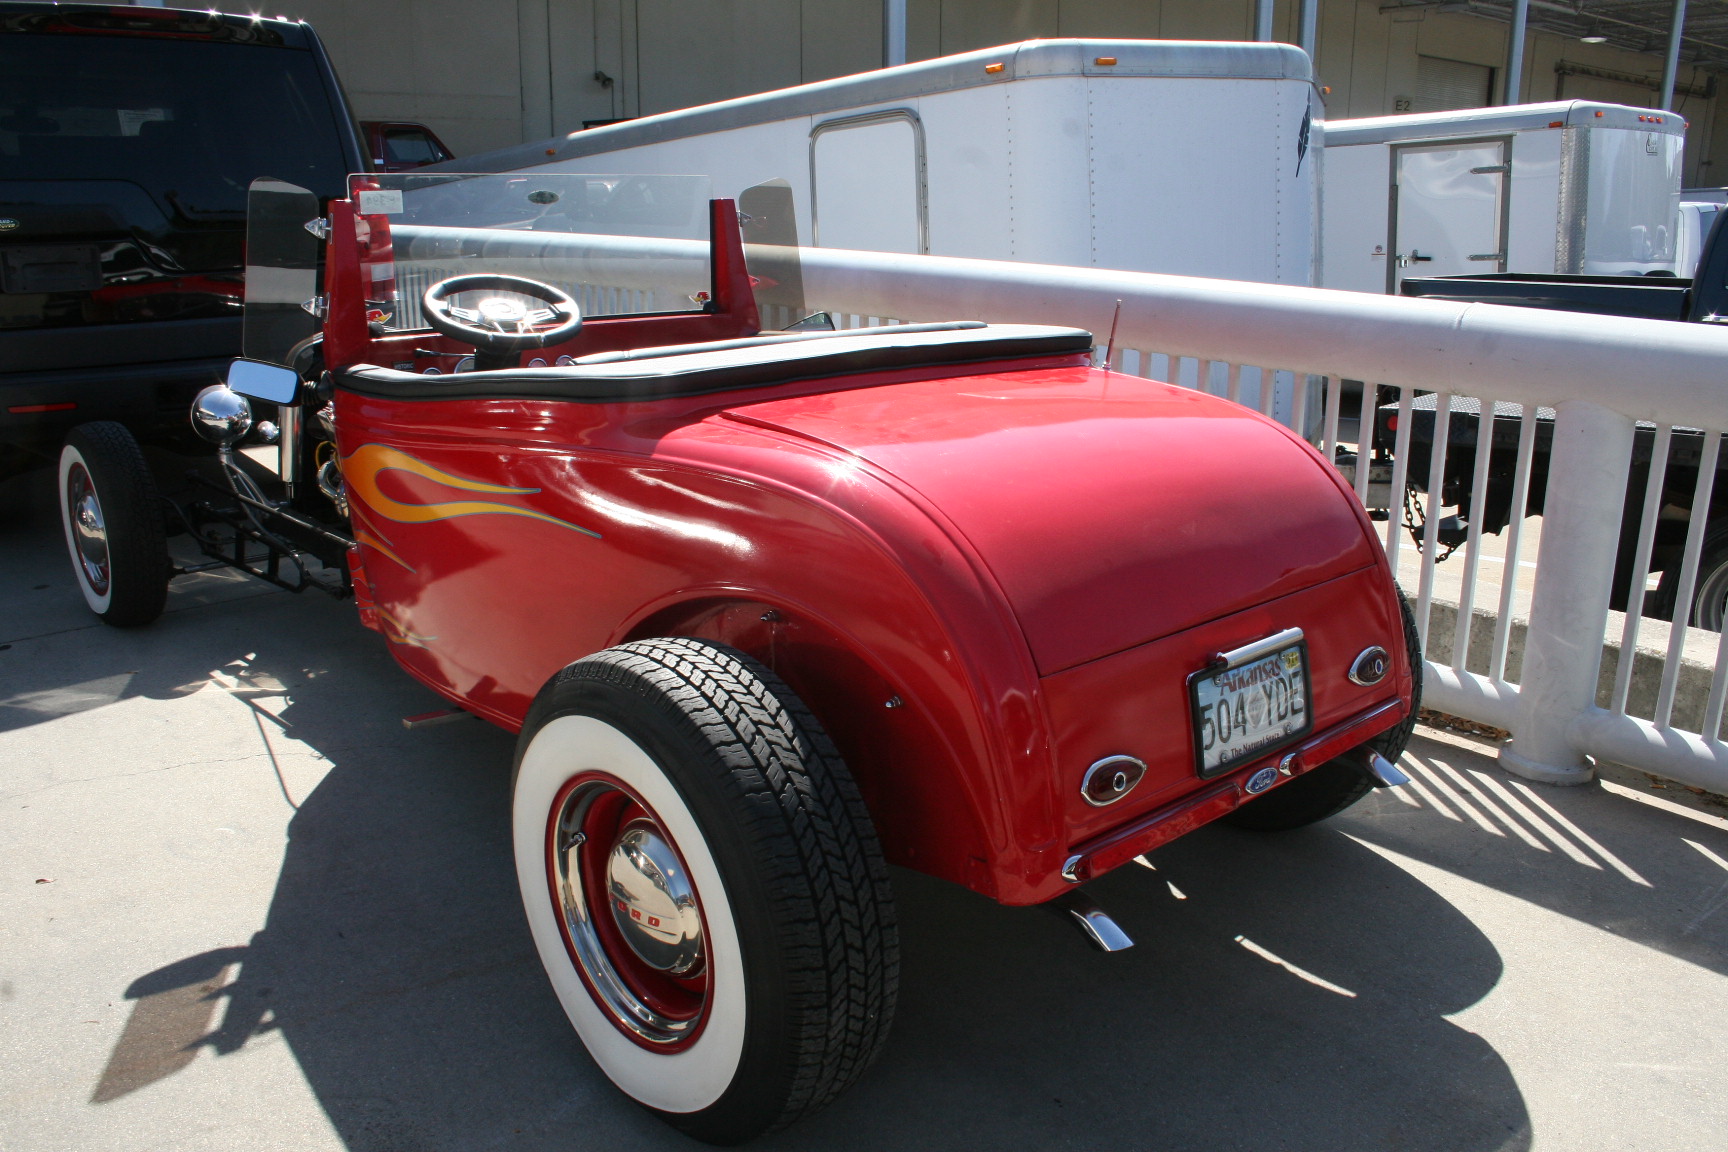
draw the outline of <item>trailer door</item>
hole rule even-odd
[[[1393,234],[1390,246],[1395,258],[1388,262],[1388,291],[1396,295],[1403,277],[1505,272],[1506,268],[1507,179],[1511,146],[1510,138],[1425,145],[1402,145],[1393,149]]]
[[[927,255],[929,251],[922,124],[911,110],[900,109],[827,121],[814,127],[811,137],[813,243],[822,247]]]

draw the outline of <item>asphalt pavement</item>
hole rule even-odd
[[[358,626],[352,605],[220,573],[183,578],[155,626],[121,632],[88,616],[73,581],[41,477],[22,522],[0,527],[0,1150],[4,1152],[605,1150],[697,1147],[612,1091],[568,1029],[535,961],[514,888],[506,818],[511,736],[473,720],[408,732],[399,721],[441,703],[394,667],[383,640]],[[858,1087],[822,1114],[756,1145],[765,1149],[1497,1150],[1728,1149],[1722,1054],[1728,1050],[1728,809],[1637,775],[1569,790],[1530,785],[1499,772],[1488,744],[1424,728],[1404,760],[1416,781],[1311,829],[1269,837],[1210,826],[1090,886],[1138,943],[1124,954],[1095,954],[1054,915],[1001,907],[943,883],[896,871],[905,960],[899,1015],[885,1056]]]

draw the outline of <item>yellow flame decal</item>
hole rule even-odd
[[[464,500],[425,504],[401,502],[385,495],[378,486],[378,477],[387,470],[403,471],[451,488],[478,493],[509,495],[536,494],[540,489],[494,485],[453,475],[398,450],[381,444],[365,444],[344,459],[343,474],[349,490],[372,510],[385,518],[404,523],[423,523],[470,515],[497,514],[528,517],[568,528],[599,539],[598,533],[541,512],[497,502]]]
[[[386,540],[362,528],[356,531],[355,538],[358,542],[366,545],[379,554],[401,566],[411,573],[417,571],[397,554]]]
[[[397,618],[381,607],[376,609],[380,618],[387,626],[384,632],[387,639],[392,643],[421,648],[427,648],[430,641],[436,640],[437,636],[427,636],[414,633],[400,622]]]

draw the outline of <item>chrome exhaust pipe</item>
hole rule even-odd
[[[1363,767],[1374,781],[1376,787],[1385,788],[1400,786],[1409,783],[1410,777],[1394,763],[1370,748],[1362,748],[1360,752]]]
[[[1089,895],[1078,889],[1073,889],[1045,905],[1058,914],[1066,914],[1094,948],[1106,952],[1118,952],[1133,946],[1133,942],[1121,928]]]

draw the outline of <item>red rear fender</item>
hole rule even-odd
[[[973,718],[953,714],[952,697],[939,693],[908,697],[904,676],[890,677],[851,640],[808,612],[768,600],[703,598],[664,607],[634,625],[623,640],[662,636],[689,636],[712,640],[742,650],[771,668],[809,709],[834,742],[858,783],[890,862],[947,879],[993,896],[996,886],[985,863],[992,853],[980,820],[990,807],[986,784],[963,743],[951,738],[972,726]]]

